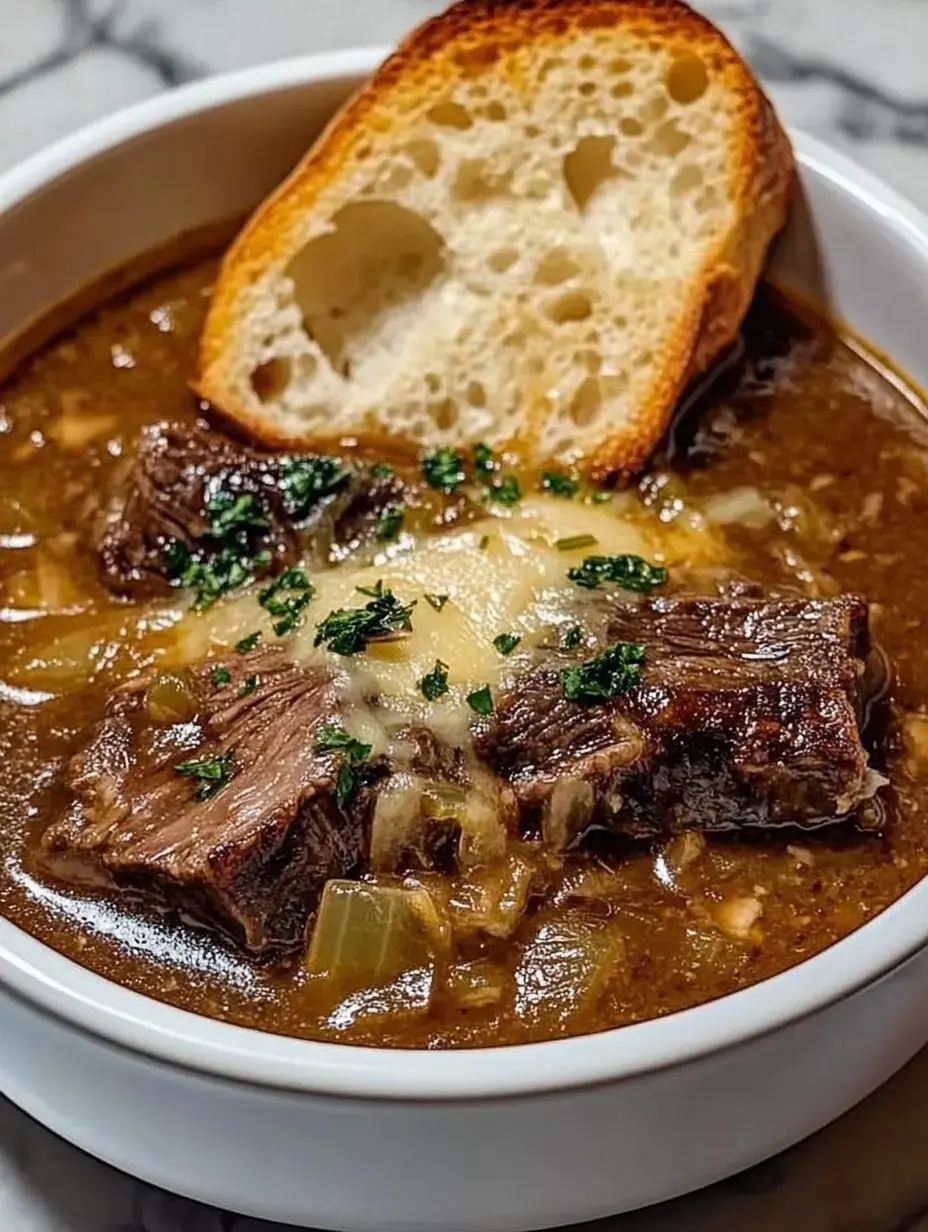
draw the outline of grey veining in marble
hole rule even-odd
[[[0,170],[97,116],[208,73],[297,53],[352,45],[388,43],[438,6],[430,0],[0,0]],[[757,68],[786,119],[840,146],[928,208],[928,0],[704,0],[703,11],[723,25]],[[607,1221],[597,1227],[612,1232],[928,1232],[928,1052],[843,1120],[789,1153],[710,1190],[652,1211]],[[207,1209],[149,1189],[91,1160],[52,1136],[0,1099],[0,1232],[271,1232],[270,1226]]]

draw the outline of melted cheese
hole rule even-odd
[[[312,575],[315,592],[304,623],[293,638],[294,656],[302,661],[324,663],[339,671],[348,671],[356,681],[407,716],[426,715],[433,726],[447,724],[452,739],[469,713],[462,704],[469,691],[487,684],[495,688],[506,663],[492,643],[503,631],[520,634],[526,648],[551,634],[552,624],[570,625],[579,618],[572,605],[582,594],[568,581],[567,571],[589,554],[633,553],[655,562],[709,563],[719,559],[719,546],[703,523],[666,527],[629,495],[601,507],[539,494],[511,510],[501,510],[468,527],[418,539],[406,534],[379,554],[372,564],[361,567],[349,561]],[[344,658],[314,644],[317,623],[335,608],[357,608],[367,601],[357,588],[374,586],[380,580],[405,604],[415,601],[411,633],[394,641],[370,644],[365,654]],[[214,650],[226,650],[256,628],[271,636],[267,614],[259,607],[256,589],[221,604],[204,616],[191,616],[182,621],[202,655],[203,621],[207,622]],[[440,660],[448,666],[449,693],[437,703],[424,703],[418,683]],[[572,550],[559,550],[557,542],[591,534],[597,544]],[[425,593],[448,595],[450,600],[437,612],[424,598]]]

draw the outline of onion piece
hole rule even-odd
[[[425,889],[409,886],[401,887],[334,879],[326,884],[315,921],[306,960],[307,972],[347,992],[388,985],[404,972],[433,968],[437,940],[429,928],[436,915],[435,906]]]
[[[557,781],[548,802],[542,821],[542,835],[545,845],[554,851],[564,851],[580,834],[589,822],[594,806],[594,793],[592,785],[586,780],[568,778]]]
[[[396,872],[403,853],[416,843],[422,832],[422,784],[418,777],[407,773],[397,773],[391,777],[377,796],[371,824],[370,859],[372,869],[376,872]]]
[[[541,920],[527,943],[514,973],[516,1015],[528,1026],[554,1034],[591,1012],[608,986],[626,974],[624,935],[615,921],[596,919],[579,911],[570,911]]]
[[[508,978],[504,967],[485,959],[479,959],[471,962],[454,964],[448,971],[446,983],[447,991],[457,1004],[466,1009],[480,1009],[497,1004],[504,999],[507,989]]]
[[[761,529],[769,525],[775,518],[777,512],[756,487],[744,486],[725,491],[709,499],[703,506],[703,514],[710,523],[723,526],[737,524],[752,529]]]
[[[388,1018],[392,1020],[415,1018],[427,1013],[431,1004],[435,980],[434,971],[427,967],[404,971],[389,984],[361,989],[344,997],[327,1016],[326,1025],[333,1030],[343,1030],[367,1025],[379,1019]]]
[[[148,716],[155,722],[164,723],[177,723],[186,722],[193,718],[198,708],[198,699],[189,673],[182,670],[159,673],[148,687],[145,697],[145,705]]]
[[[482,933],[502,939],[510,937],[518,925],[525,911],[534,874],[534,866],[527,858],[511,853],[504,862],[478,871],[456,881],[452,888],[448,904],[454,931],[461,936]]]

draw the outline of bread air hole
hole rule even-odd
[[[602,408],[603,399],[600,383],[595,377],[588,377],[581,382],[574,395],[568,408],[568,412],[571,419],[577,426],[584,427],[593,423],[598,417]]]
[[[563,167],[564,178],[569,193],[578,209],[582,212],[596,193],[605,182],[625,174],[612,164],[615,139],[611,137],[589,136],[581,139],[573,151],[565,157]]]
[[[498,274],[506,273],[519,259],[519,254],[517,250],[512,248],[501,248],[490,254],[488,260],[488,264],[491,271]]]
[[[455,403],[449,398],[430,402],[427,407],[428,411],[437,428],[446,431],[454,427],[458,419],[458,409]]]
[[[418,171],[429,179],[434,178],[440,168],[440,151],[436,142],[429,140],[420,140],[410,143],[407,147],[407,153]]]
[[[487,396],[485,388],[480,382],[475,381],[471,381],[468,385],[466,393],[467,402],[473,407],[478,409],[486,407],[487,403]]]
[[[676,173],[671,183],[671,195],[675,197],[685,196],[699,188],[703,182],[703,175],[702,170],[699,166],[692,164],[685,164]]]
[[[580,273],[580,269],[571,253],[566,248],[557,248],[551,250],[542,257],[537,266],[534,279],[535,283],[539,285],[555,286],[568,282]]]
[[[649,141],[649,146],[654,152],[674,159],[687,148],[691,142],[691,137],[679,127],[674,120],[668,120],[659,127]]]
[[[292,284],[307,335],[315,341],[335,371],[347,379],[368,354],[377,350],[387,332],[395,346],[395,318],[404,319],[407,305],[421,297],[445,268],[445,249],[440,235],[419,215],[393,202],[373,200],[349,204],[333,216],[330,231],[308,243],[291,261],[285,271]]]
[[[702,59],[692,54],[685,54],[676,58],[669,67],[666,77],[666,87],[671,98],[679,104],[688,105],[698,101],[705,93],[709,84],[709,77],[706,65]]]
[[[429,121],[440,127],[464,131],[472,127],[473,120],[467,108],[460,104],[452,101],[446,101],[432,107],[426,114]]]
[[[560,296],[547,306],[546,313],[549,319],[557,325],[587,320],[592,314],[592,306],[590,298],[587,294],[581,291],[573,291]]]
[[[278,400],[289,384],[292,373],[291,361],[284,357],[275,357],[255,368],[250,377],[252,389],[263,405]]]
[[[473,203],[508,194],[512,177],[510,172],[497,172],[482,159],[465,159],[460,164],[455,175],[452,188],[452,195],[458,202]]]

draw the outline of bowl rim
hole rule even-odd
[[[131,991],[79,966],[0,917],[0,987],[106,1044],[189,1071],[251,1085],[329,1096],[409,1102],[499,1099],[617,1082],[693,1061],[775,1031],[853,995],[893,971],[928,943],[928,876],[874,919],[823,952],[759,984],[665,1018],[569,1039],[482,1049],[435,1051],[394,1050],[282,1037],[202,1017]],[[248,98],[315,84],[365,78],[386,55],[383,48],[357,48],[341,52],[310,55],[214,76],[157,96],[84,127],[0,175],[0,215],[22,204],[35,192],[81,164],[165,125]],[[799,165],[854,198],[919,256],[928,272],[928,217],[894,190],[825,143],[791,131]]]

